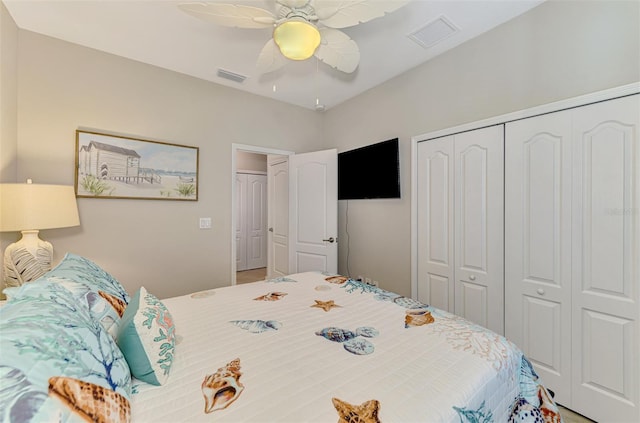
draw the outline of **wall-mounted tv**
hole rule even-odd
[[[396,138],[338,154],[338,200],[361,199],[371,199],[400,198],[400,177],[398,143],[398,139]]]

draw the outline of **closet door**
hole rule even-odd
[[[454,149],[455,165],[455,180],[454,184],[455,202],[455,313],[500,334],[504,334],[504,301],[503,246],[504,157],[503,124],[455,135]]]
[[[454,136],[450,136],[419,143],[417,148],[418,160],[417,170],[418,198],[418,271],[418,300],[424,303],[450,312],[454,312],[454,208]]]
[[[236,271],[242,271],[247,269],[247,233],[246,226],[247,204],[246,200],[247,196],[247,174],[236,173],[236,200],[237,198],[236,212]]]
[[[247,177],[246,221],[247,251],[246,253],[247,259],[246,269],[253,269],[267,267],[267,175],[248,174]]]
[[[506,316],[505,335],[524,351],[547,387],[554,391],[558,402],[571,407],[571,176],[571,110],[522,120],[506,124],[505,163],[505,309]]]
[[[640,144],[638,140],[640,129],[639,95],[574,109],[573,170],[573,320],[572,336],[573,356],[573,408],[598,421],[640,421],[640,328]]]

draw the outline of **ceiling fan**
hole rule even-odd
[[[258,57],[257,68],[260,73],[267,73],[277,70],[286,63],[286,59],[297,60],[306,60],[312,56],[338,70],[347,73],[355,72],[360,60],[360,53],[357,44],[346,34],[338,29],[357,25],[382,16],[395,10],[406,4],[410,0],[275,0],[275,12],[261,8],[245,5],[210,2],[183,3],[178,5],[181,10],[198,18],[221,25],[240,28],[273,28],[273,37],[265,44]]]

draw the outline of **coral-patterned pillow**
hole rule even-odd
[[[154,385],[162,385],[167,381],[174,356],[175,342],[175,327],[170,313],[161,301],[141,287],[128,304],[121,321],[117,338],[117,343],[129,365],[132,375],[141,380]]]

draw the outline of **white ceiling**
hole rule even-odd
[[[335,70],[313,58],[302,62],[289,61],[283,69],[262,76],[255,71],[255,64],[262,47],[271,36],[270,29],[243,29],[222,27],[187,15],[175,6],[191,0],[2,0],[19,28],[35,32],[218,83],[224,85],[314,110],[317,100],[328,109],[349,99],[517,16],[540,4],[543,0],[446,0],[442,1],[416,0],[388,15],[344,30],[358,44],[361,54],[360,65],[353,74],[346,74]],[[459,30],[427,50],[407,36],[443,15]],[[274,10],[274,0],[214,0],[220,2],[250,5]],[[217,77],[218,68],[247,76],[242,84]]]

